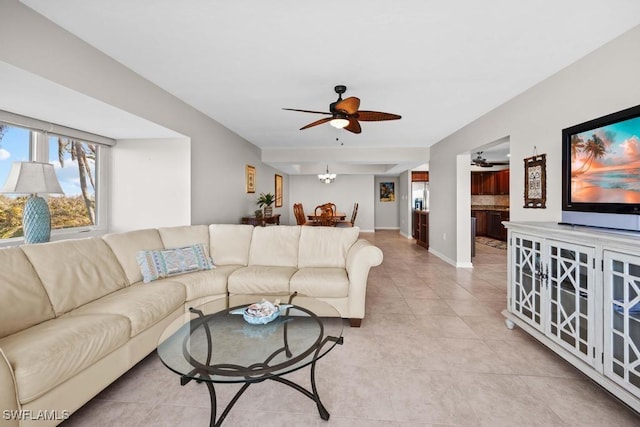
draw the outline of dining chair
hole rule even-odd
[[[355,220],[357,215],[358,209],[358,204],[359,203],[355,202],[350,221],[338,221],[336,224],[337,227],[353,227],[355,224]]]
[[[297,225],[305,225],[308,223],[306,217],[304,213],[303,205],[300,203],[295,203],[293,206],[294,215],[296,219],[297,223]]]
[[[316,206],[316,211],[318,211],[318,209],[328,208],[329,206],[332,210],[333,208],[334,213],[337,212],[336,205],[333,203],[329,202]]]
[[[316,218],[316,225],[327,226],[335,226],[336,224],[334,216],[335,212],[332,206],[329,202],[328,204],[320,205],[316,208],[314,213]]]

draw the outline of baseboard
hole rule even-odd
[[[400,227],[377,227],[374,229],[379,230],[400,230]]]
[[[472,263],[463,263],[457,262],[441,253],[431,247],[430,246],[429,251],[429,252],[456,268],[473,268],[473,267]]]

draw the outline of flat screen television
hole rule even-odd
[[[567,128],[562,131],[563,148],[562,153],[562,223],[628,230],[640,231],[640,105]]]

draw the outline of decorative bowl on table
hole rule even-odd
[[[263,299],[260,303],[254,303],[244,308],[238,309],[231,312],[233,314],[242,314],[245,321],[255,325],[266,324],[274,320],[287,308],[292,307],[292,304],[287,304],[281,305],[277,299],[275,303],[272,303]]]

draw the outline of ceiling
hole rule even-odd
[[[425,163],[425,158],[415,158],[415,149],[429,146],[640,23],[640,3],[636,0],[541,0],[534,2],[455,0],[450,1],[410,0],[392,3],[380,0],[324,1],[318,4],[292,0],[267,1],[163,0],[21,0],[26,5],[263,149],[265,153],[271,150],[288,150],[286,162],[266,161],[288,173],[306,173],[329,164],[347,174],[352,163],[354,173],[396,173],[400,164],[407,169]],[[323,125],[300,131],[301,127],[324,116],[282,110],[288,108],[328,111],[329,104],[337,99],[333,87],[339,83],[347,86],[346,96],[360,97],[362,109],[401,114],[402,120],[362,123],[362,133],[358,135]],[[345,148],[351,153],[364,153],[367,161],[339,161]],[[390,160],[386,150],[407,154],[405,160]],[[479,148],[490,141],[478,141]],[[316,153],[310,161],[309,149]]]

